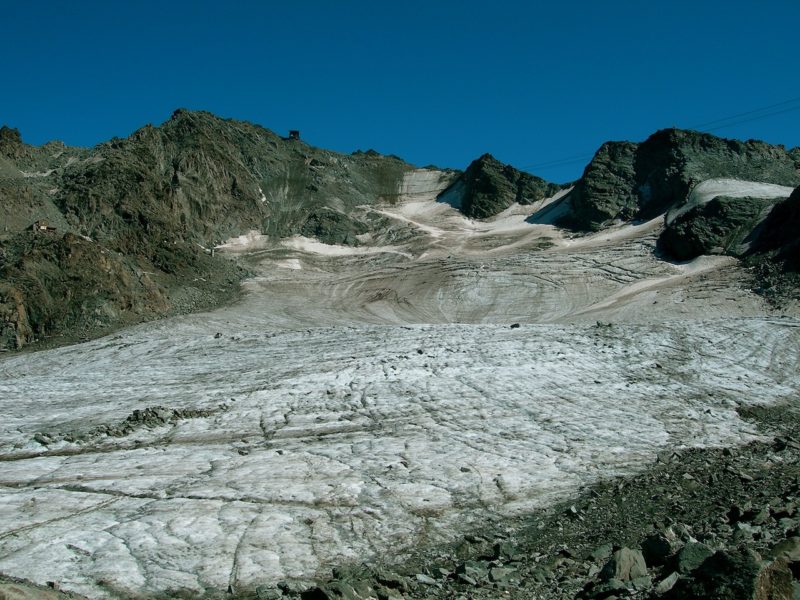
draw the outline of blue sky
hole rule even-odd
[[[661,127],[690,127],[777,104],[774,109],[745,116],[714,132],[727,137],[755,138],[791,146],[800,145],[800,88],[796,43],[800,4],[795,0],[730,0],[506,2],[339,1],[269,2],[233,1],[49,2],[0,0],[4,24],[0,47],[4,61],[0,106],[0,122],[19,128],[25,140],[36,145],[54,138],[85,147],[115,136],[126,136],[145,123],[162,123],[176,107],[208,110],[223,116],[254,121],[280,133],[299,128],[308,143],[343,152],[369,148],[398,155],[416,164],[463,168],[484,151],[554,181],[577,179],[593,150],[608,139],[640,140]],[[578,156],[566,164],[544,164]]]

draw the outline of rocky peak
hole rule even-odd
[[[503,163],[487,152],[471,163],[467,169],[454,184],[463,187],[463,199],[460,208],[465,215],[475,218],[486,218],[498,214],[516,202],[523,204],[530,204],[548,197],[559,190],[559,186]]]
[[[9,127],[4,125],[0,129],[0,154],[13,159],[19,158],[25,154],[26,146],[22,140],[20,133],[18,129]]]
[[[184,108],[178,108],[174,110],[170,118],[171,122],[172,121],[178,120],[185,117],[192,112],[188,109]]]
[[[194,111],[182,108],[178,108],[173,112],[171,117],[161,126],[166,129],[170,129],[176,126],[193,127],[212,127],[222,125],[228,121],[207,111]]]
[[[800,151],[795,149],[788,151],[783,147],[754,140],[742,141],[720,138],[707,133],[676,129],[664,129],[657,131],[642,143],[622,142],[608,142],[602,145],[586,168],[574,191],[570,194],[572,209],[572,225],[579,229],[591,230],[600,228],[609,221],[652,218],[672,206],[683,202],[694,184],[709,178],[732,178],[791,186],[800,185]]]

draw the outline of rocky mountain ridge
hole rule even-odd
[[[420,235],[410,224],[391,222],[369,207],[398,200],[405,176],[416,168],[398,158],[371,151],[344,155],[312,147],[250,123],[220,118],[206,112],[178,110],[162,126],[144,126],[125,139],[116,138],[90,149],[73,148],[54,141],[37,148],[24,143],[17,129],[0,128],[0,283],[0,348],[13,349],[56,335],[63,341],[96,335],[115,327],[165,315],[208,308],[233,297],[247,269],[210,251],[224,240],[253,230],[274,239],[300,234],[329,244],[360,245],[366,238],[377,244],[391,230],[392,238]],[[659,131],[642,143],[608,142],[601,147],[565,199],[560,224],[578,231],[596,230],[612,223],[653,217],[683,203],[698,183],[713,177],[726,177],[797,187],[800,183],[800,151],[754,141],[738,142],[696,132],[671,129]],[[796,243],[786,218],[767,220],[771,209],[781,199],[717,199],[688,211],[666,229],[660,245],[666,256],[683,261],[702,253],[765,254],[774,263],[797,270]],[[472,219],[490,219],[514,204],[533,205],[566,188],[504,164],[486,153],[461,172],[440,172],[453,183],[440,197]],[[776,211],[793,216],[796,198]],[[739,247],[749,238],[746,252]]]
[[[110,327],[166,314],[212,306],[231,296],[246,271],[227,260],[210,256],[210,249],[227,238],[254,230],[279,238],[299,232],[332,243],[357,243],[356,236],[370,228],[355,214],[357,206],[395,197],[404,172],[413,168],[399,159],[370,152],[346,156],[310,147],[301,141],[284,139],[270,131],[248,123],[222,119],[208,113],[177,110],[162,127],[145,126],[125,139],[114,139],[89,150],[68,148],[57,142],[37,148],[23,143],[18,131],[4,127],[0,133],[0,212],[6,224],[0,240],[0,347],[21,347],[36,339],[67,331],[91,336]],[[34,232],[33,222],[45,223],[53,228]]]

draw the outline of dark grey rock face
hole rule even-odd
[[[364,223],[345,214],[329,208],[323,207],[311,213],[300,229],[302,235],[316,238],[325,243],[332,244],[341,244],[355,246],[359,244],[357,236],[369,232],[369,227]]]
[[[396,158],[373,154],[342,156],[293,141],[287,141],[268,130],[250,123],[219,118],[209,113],[179,110],[161,127],[146,126],[125,139],[104,143],[93,150],[93,161],[66,172],[57,203],[73,227],[94,238],[111,241],[121,252],[147,252],[150,239],[161,235],[208,245],[253,228],[279,237],[295,233],[332,198],[339,198],[344,213],[361,204],[370,204],[381,198],[395,196],[404,173],[412,167]]]
[[[463,185],[465,190],[460,210],[467,216],[474,218],[488,218],[501,212],[515,202],[522,204],[531,204],[555,194],[562,186],[546,182],[545,180],[502,163],[489,154],[485,154],[471,163],[454,185]]]
[[[694,184],[709,178],[726,177],[791,186],[800,185],[800,151],[796,148],[790,151],[781,146],[775,146],[753,140],[744,142],[726,139],[699,132],[674,129],[666,129],[657,132],[640,144],[628,142],[608,142],[599,149],[570,195],[572,210],[568,224],[581,230],[598,230],[611,220],[626,220],[650,218],[683,201]]]
[[[569,219],[576,228],[587,229],[598,229],[607,221],[615,218],[630,219],[636,214],[638,203],[635,162],[638,145],[630,142],[608,142],[602,145],[586,168],[583,175],[570,195],[573,212]]]
[[[671,589],[668,598],[681,599],[749,600],[792,600],[793,594],[792,575],[785,563],[779,561],[769,564],[762,563],[758,556],[751,551],[745,550],[720,551],[704,561],[693,573],[691,577],[680,581]]]
[[[738,256],[742,255],[746,249],[742,244],[753,235],[756,227],[763,220],[770,209],[780,199],[740,198],[718,196],[706,204],[691,209],[668,225],[660,237],[659,242],[661,249],[668,255],[679,260],[688,260],[703,254],[728,254]]]
[[[21,138],[20,133],[17,129],[6,126],[2,126],[0,129],[0,154],[10,158],[17,158],[24,153],[24,145]]]
[[[800,186],[794,190],[789,198],[777,203],[767,218],[760,234],[755,250],[762,253],[770,253],[777,259],[784,262],[788,269],[796,272],[800,271]]]

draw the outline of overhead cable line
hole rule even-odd
[[[759,120],[778,115],[795,111],[800,110],[800,103],[796,106],[755,116],[749,118],[732,121],[728,123],[721,124],[714,127],[699,129],[702,131],[709,132],[754,121]]]
[[[796,106],[784,109],[773,113],[771,112],[767,114],[754,116],[752,120],[764,117],[791,111],[800,108],[800,97],[799,97],[764,107],[729,116],[725,118],[715,120],[691,126],[690,129],[702,130],[715,127],[722,123],[763,112],[793,104],[799,104]],[[747,119],[740,122],[747,122],[751,119]]]
[[[800,110],[800,96],[774,104],[696,125],[691,126],[686,128],[704,132],[710,132],[783,114]],[[528,169],[545,170],[577,163],[592,158],[595,153],[572,156],[534,164],[524,165],[519,169]]]
[[[553,167],[571,164],[582,161],[592,157],[594,154],[582,154],[563,158],[540,163],[536,163],[522,166],[521,169],[534,168]]]

